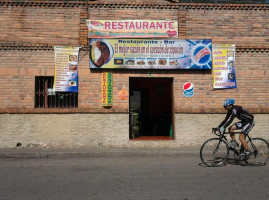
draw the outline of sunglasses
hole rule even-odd
[[[229,105],[227,106],[222,106],[225,108],[229,106],[231,105]]]

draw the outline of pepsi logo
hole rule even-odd
[[[194,87],[192,83],[188,82],[184,84],[183,87],[183,92],[184,96],[188,97],[192,97],[194,94]]]
[[[193,89],[193,84],[189,82],[188,82],[184,84],[183,87],[184,90],[189,90]]]
[[[192,54],[193,60],[194,61],[196,65],[200,66],[208,64],[211,60],[211,50],[205,45],[201,44],[199,45],[194,49]]]

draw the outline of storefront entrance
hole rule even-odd
[[[173,117],[172,106],[173,108],[172,100],[173,92],[172,88],[173,78],[129,78],[130,92],[130,99],[129,111],[130,117],[130,129],[129,138],[136,140],[169,140],[173,139]]]

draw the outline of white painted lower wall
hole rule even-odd
[[[211,128],[217,126],[224,118],[226,114],[175,114],[174,130],[175,140],[169,141],[137,141],[129,140],[129,114],[0,114],[0,148],[12,148],[16,147],[17,143],[21,143],[24,148],[30,144],[41,144],[47,147],[62,148],[98,147],[173,147],[201,146],[205,140],[214,136],[211,132]],[[269,142],[269,114],[255,114],[255,119],[256,125],[250,133],[252,137],[262,137]]]

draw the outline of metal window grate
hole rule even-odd
[[[38,76],[36,77],[35,78],[35,108],[77,108],[78,106],[78,93],[64,92],[55,92],[55,94],[50,94],[48,93],[48,89],[53,88],[54,77],[44,76]]]

